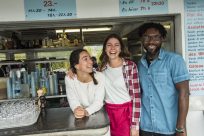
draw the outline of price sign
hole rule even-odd
[[[28,20],[44,20],[61,19],[76,18],[76,0],[24,0],[25,15],[25,19]]]
[[[184,0],[184,13],[185,24],[184,28],[185,32],[186,50],[186,60],[190,75],[190,86],[191,94],[194,95],[204,95],[204,46],[204,8],[203,10],[204,5],[204,1],[202,0]]]
[[[160,14],[164,14],[168,13],[168,0],[120,0],[119,3],[119,10],[120,16],[124,16],[139,15],[145,15]]]

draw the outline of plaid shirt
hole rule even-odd
[[[132,117],[132,128],[136,128],[138,131],[139,129],[140,114],[141,108],[141,103],[140,90],[139,79],[138,70],[136,64],[132,61],[128,60],[124,60],[123,63],[123,73],[127,89],[129,90],[129,94],[131,98],[132,104],[133,102]]]
[[[126,86],[128,91],[129,91],[129,95],[130,95],[133,106],[132,111],[132,123],[131,128],[136,128],[138,131],[139,129],[140,113],[141,109],[141,105],[140,88],[139,81],[138,70],[136,65],[133,61],[127,60],[123,60],[123,69],[122,67],[123,74],[125,81]],[[107,67],[107,66],[102,70],[103,72]]]

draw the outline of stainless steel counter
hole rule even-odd
[[[6,129],[0,129],[0,136],[29,135],[38,136],[42,135],[43,136],[63,136],[81,136],[92,136],[103,135],[108,132],[109,126],[109,122],[108,117],[104,109],[103,109],[96,113],[88,117],[86,117],[82,119],[75,119],[71,110],[69,107],[65,107],[67,108],[54,108],[46,109],[42,111],[36,123],[30,126],[14,128]]]

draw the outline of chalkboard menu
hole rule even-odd
[[[27,20],[46,20],[61,19],[76,18],[76,0],[24,0],[25,18]]]
[[[184,24],[186,47],[186,55],[187,65],[189,70],[190,76],[190,86],[191,94],[196,95],[204,95],[204,7],[204,0],[184,0],[184,4],[185,14],[184,19],[185,17],[185,26]]]

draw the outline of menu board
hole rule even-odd
[[[187,65],[189,70],[190,76],[190,90],[192,95],[204,95],[204,7],[204,0],[184,0],[184,4],[185,16],[184,15],[185,21],[184,29],[185,31],[186,51],[186,55]]]
[[[44,20],[61,19],[76,18],[76,0],[24,0],[25,18],[27,20]]]
[[[164,14],[168,13],[168,0],[120,0],[119,3],[119,12],[120,16],[124,16],[141,15],[145,15],[160,14]]]

